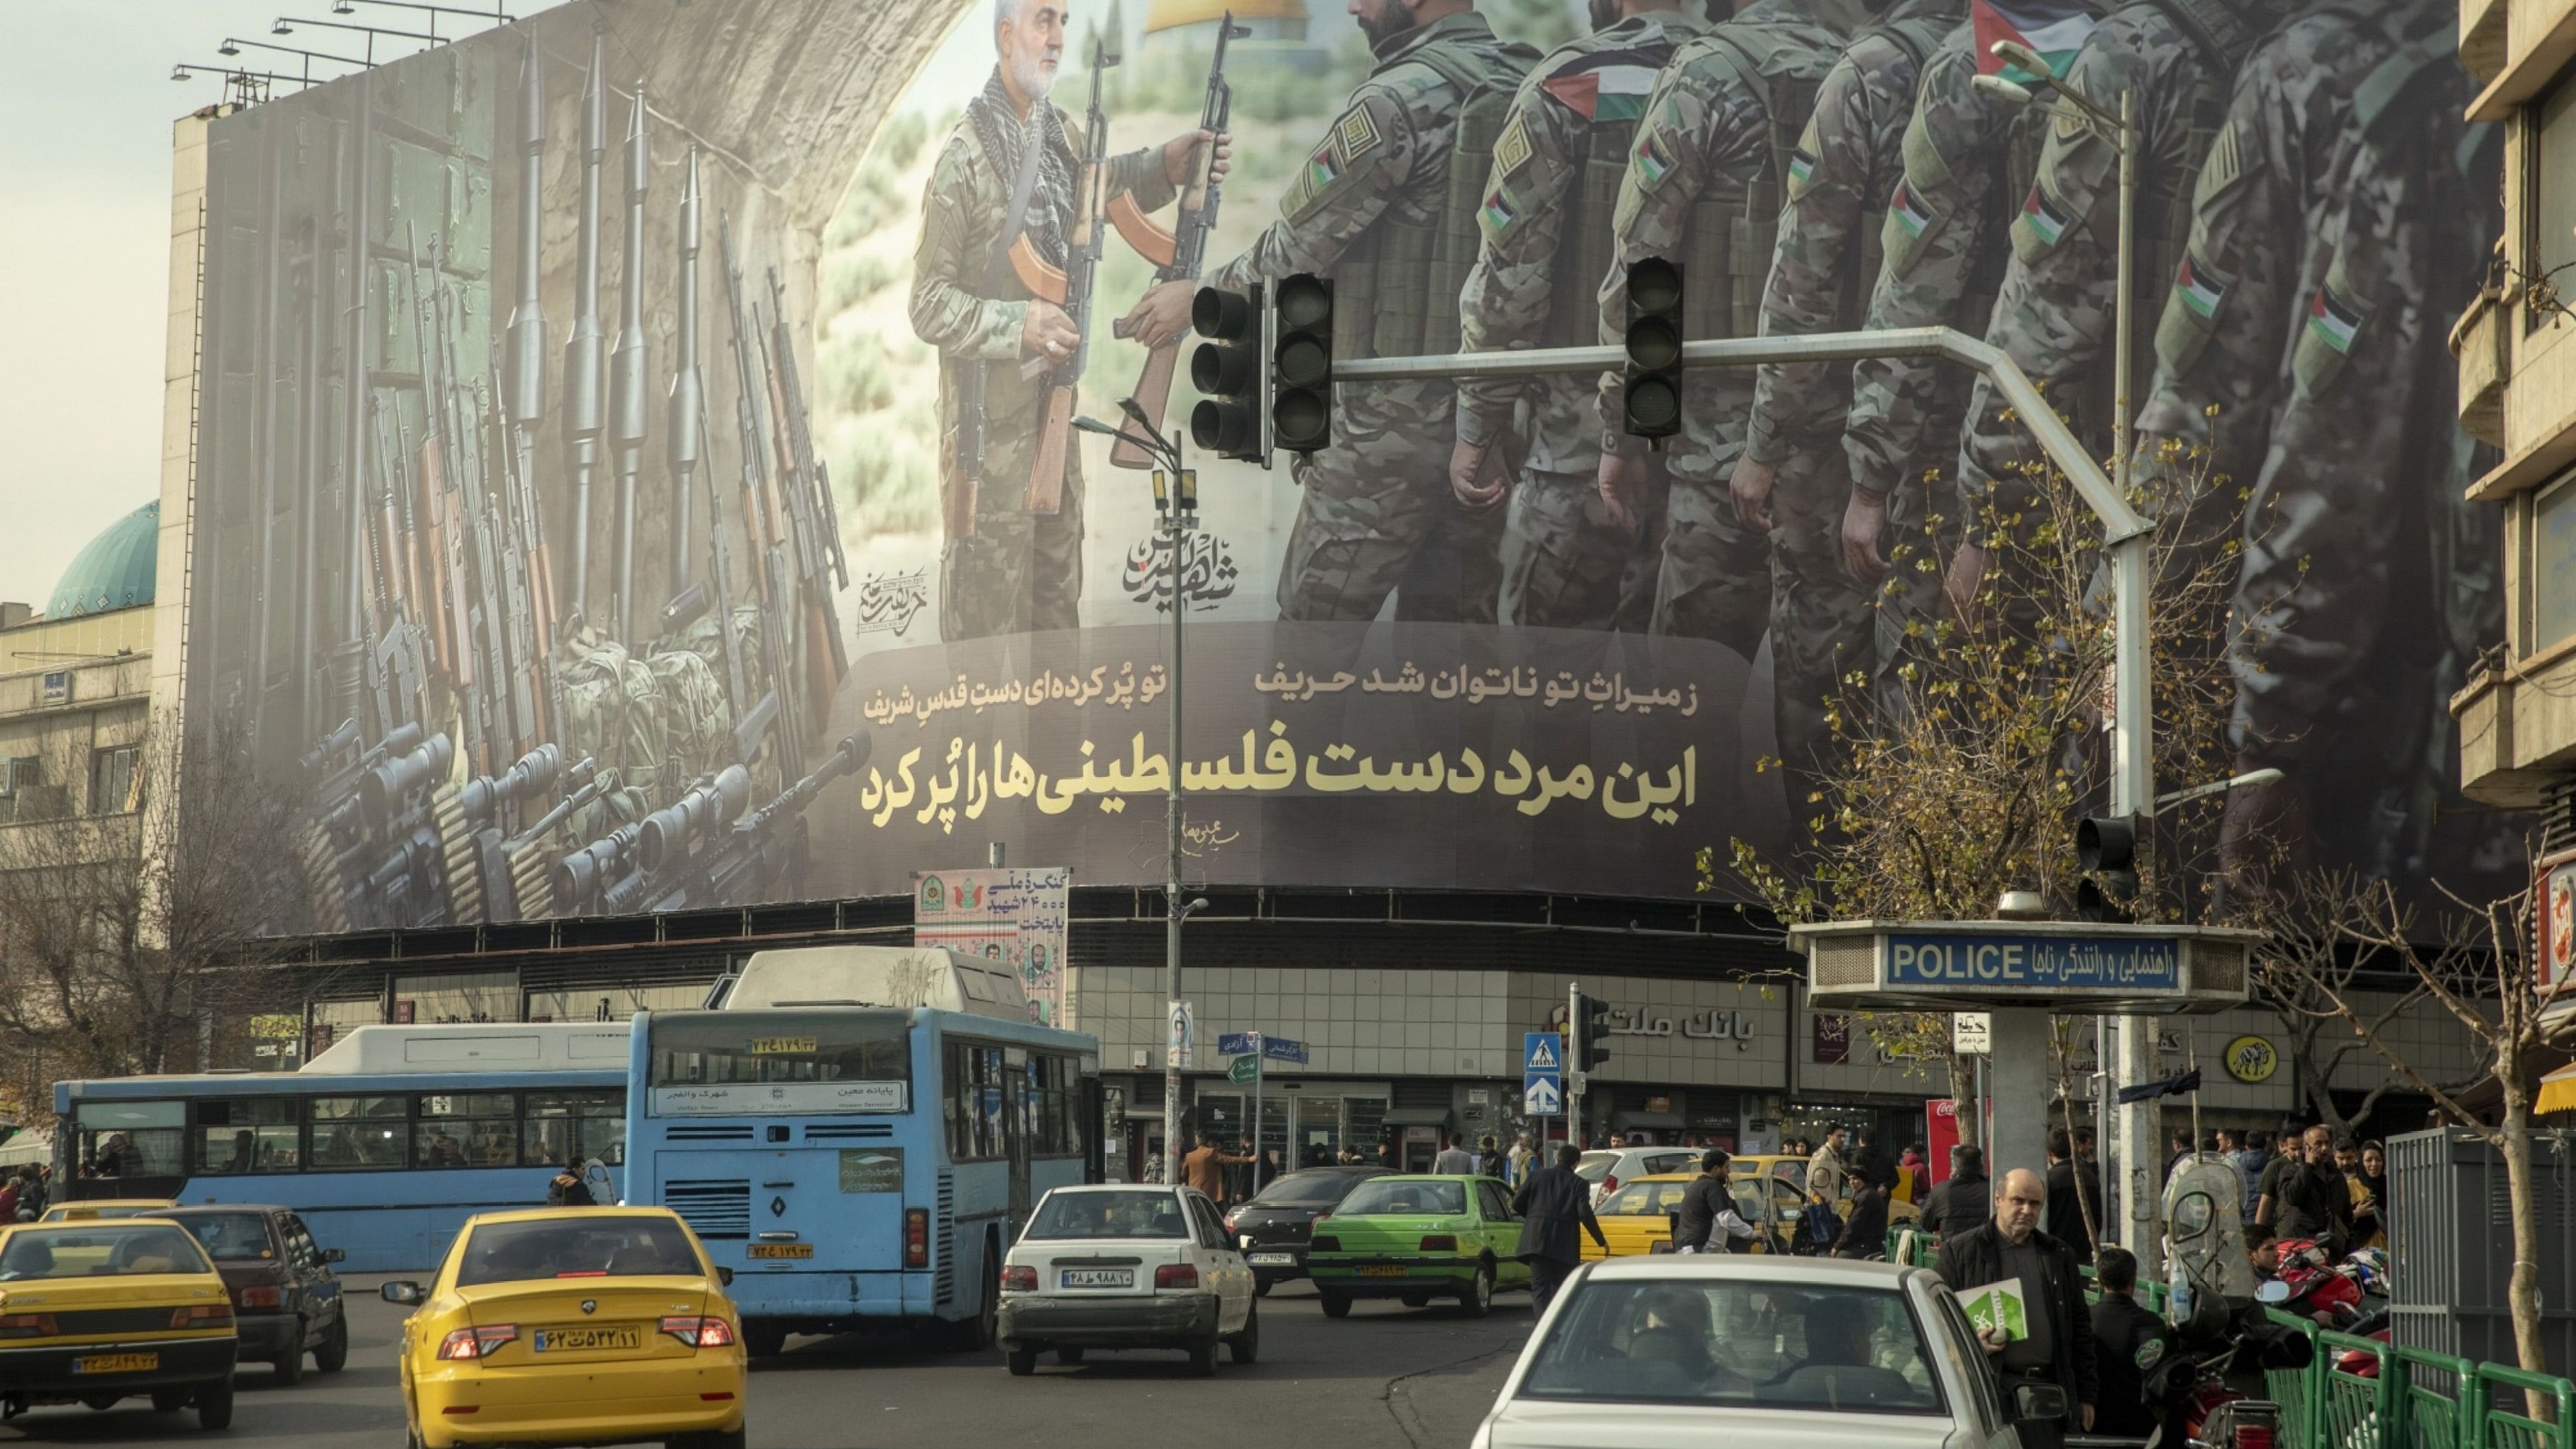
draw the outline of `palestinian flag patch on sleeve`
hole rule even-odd
[[[2187,253],[2178,270],[2175,286],[2176,298],[2186,310],[2205,321],[2213,320],[2223,303],[2229,284],[2225,279]]]
[[[2020,219],[2032,235],[2046,247],[2055,248],[2073,221],[2061,211],[2040,185],[2035,183],[2029,193]]]
[[[1812,179],[1817,162],[1816,156],[1802,145],[1792,152],[1788,168],[1788,181],[1792,191],[1803,191]]]
[[[1642,189],[1651,190],[1659,186],[1672,171],[1674,162],[1666,152],[1658,134],[1649,128],[1640,135],[1631,153],[1632,168],[1639,180]]]
[[[1479,223],[1488,238],[1498,238],[1506,234],[1521,216],[1502,190],[1498,189],[1487,194],[1478,212]]]
[[[2336,295],[2329,283],[2320,287],[2312,303],[2307,325],[2311,333],[2339,354],[2348,354],[2364,318],[2361,312]]]
[[[1901,181],[1890,202],[1889,215],[1909,238],[1919,238],[1937,221],[1937,215],[1920,204],[1908,181]]]

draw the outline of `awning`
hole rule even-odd
[[[2534,1109],[2535,1113],[2543,1114],[2576,1109],[2576,1063],[2549,1073],[2542,1078]]]
[[[1399,1107],[1388,1110],[1381,1119],[1383,1125],[1399,1127],[1418,1126],[1445,1126],[1451,1124],[1454,1114],[1448,1107]]]
[[[24,1163],[49,1164],[53,1158],[53,1140],[51,1134],[21,1133],[0,1146],[0,1167],[14,1167]]]
[[[1672,1112],[1622,1111],[1613,1113],[1612,1126],[1614,1131],[1635,1130],[1682,1130],[1688,1126],[1682,1116]]]

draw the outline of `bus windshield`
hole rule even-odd
[[[910,1014],[898,1011],[762,1009],[733,1012],[683,1012],[657,1016],[650,1022],[650,1084],[656,1111],[671,1113],[906,1111],[909,1107],[911,1028]]]

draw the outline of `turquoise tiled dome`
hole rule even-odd
[[[155,595],[159,506],[156,500],[116,521],[84,547],[64,572],[45,609],[46,618],[62,619],[152,603]]]

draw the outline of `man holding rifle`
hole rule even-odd
[[[1082,493],[1078,451],[1046,434],[1070,422],[1058,371],[1083,349],[1087,298],[1066,294],[1075,311],[1046,297],[1074,263],[1079,231],[1096,235],[1103,219],[1079,199],[1128,197],[1139,211],[1157,211],[1175,197],[1202,145],[1215,146],[1214,173],[1224,174],[1222,139],[1202,129],[1186,132],[1159,146],[1112,157],[1089,154],[1094,125],[1078,130],[1047,97],[1057,77],[1068,27],[1064,0],[995,0],[996,70],[944,142],[928,187],[909,310],[916,334],[942,353],[943,505],[947,541],[942,564],[941,634],[944,641],[1077,625],[1081,585]],[[1040,463],[1061,456],[1061,471],[1040,479]]]

